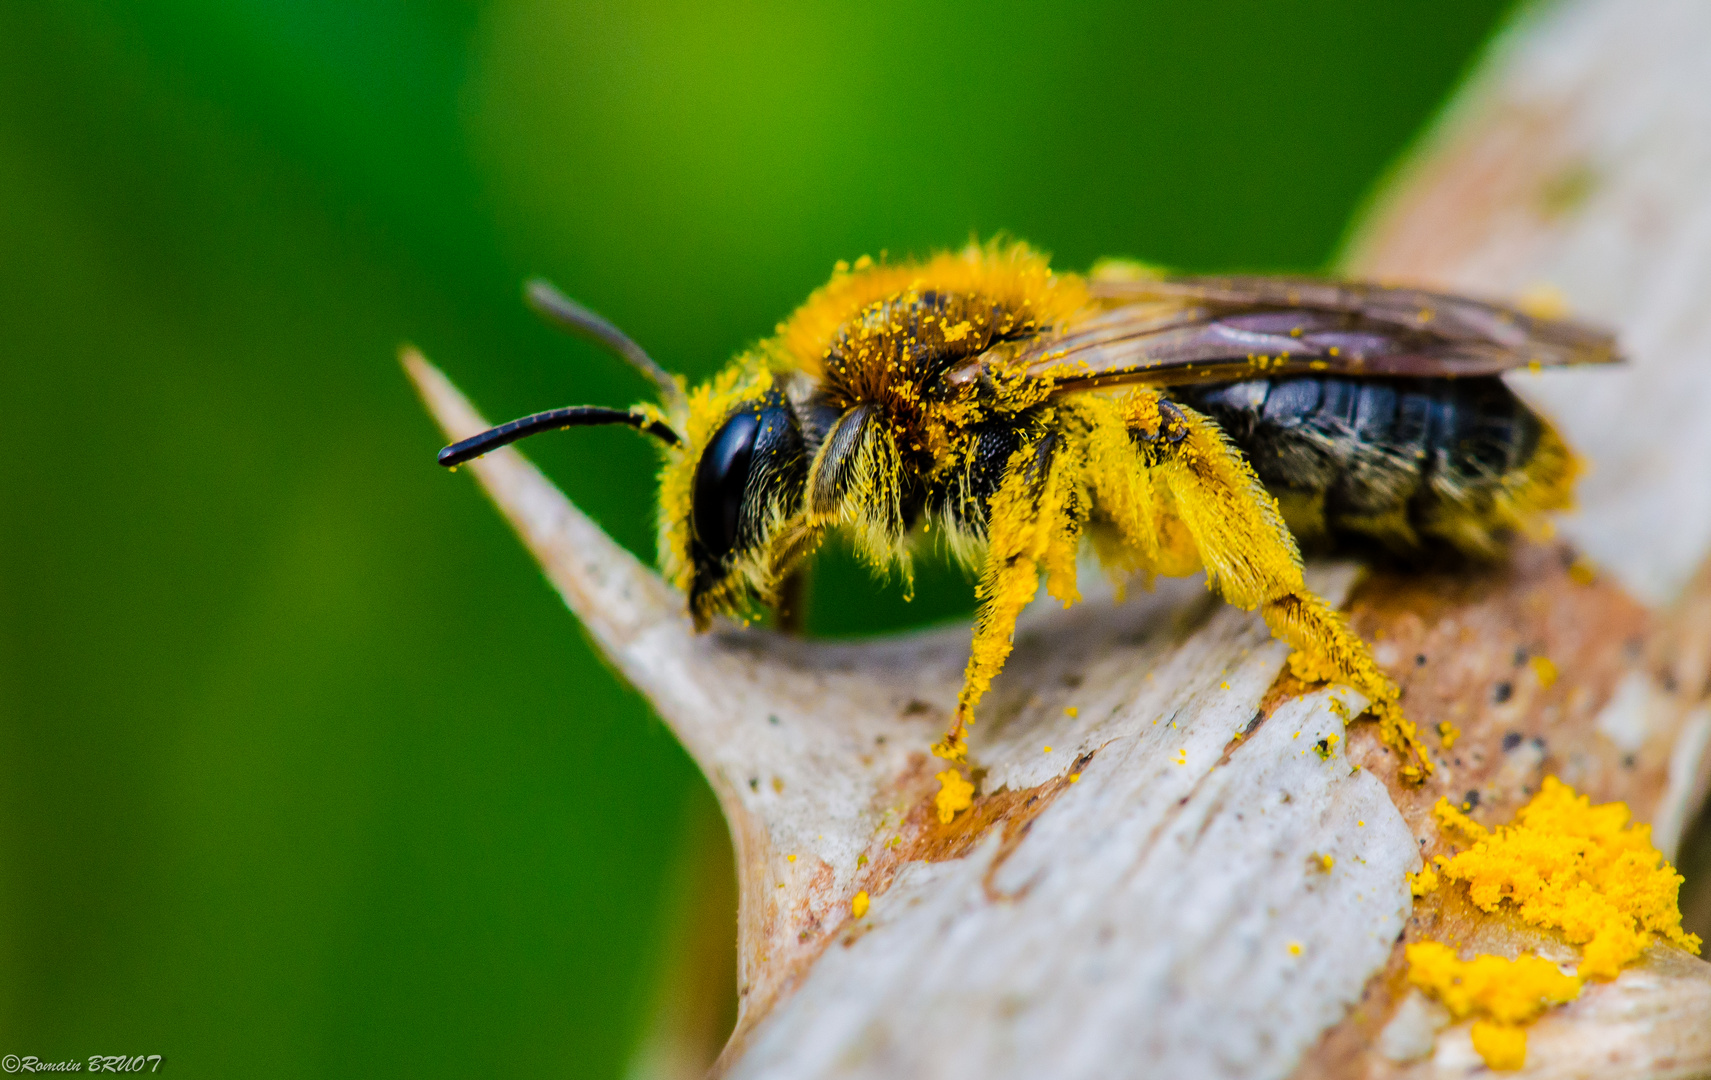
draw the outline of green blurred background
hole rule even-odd
[[[706,789],[668,733],[608,670],[469,478],[434,468],[439,440],[393,361],[400,341],[418,342],[495,420],[563,403],[627,404],[646,389],[623,365],[539,325],[519,303],[519,281],[540,272],[615,320],[670,366],[699,377],[770,328],[844,257],[921,252],[1005,229],[1050,250],[1066,268],[1118,253],[1197,269],[1322,267],[1363,194],[1428,118],[1504,13],[1500,0],[1086,4],[871,3],[859,5],[656,3],[603,7],[545,0],[0,0],[0,761],[0,1052],[55,1058],[161,1053],[174,1075],[621,1076],[649,1018],[680,898],[722,869]],[[620,541],[651,555],[652,452],[628,431],[592,430],[532,442],[528,452]],[[833,552],[816,583],[815,632],[853,634],[964,611],[968,587],[952,572],[927,572],[911,606]]]

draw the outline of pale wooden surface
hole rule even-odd
[[[970,743],[981,798],[947,829],[930,812],[937,762],[924,755],[954,702],[968,637],[964,628],[849,646],[807,643],[731,628],[692,635],[679,597],[596,528],[511,449],[470,466],[618,669],[647,695],[709,777],[732,829],[740,871],[740,1019],[720,1070],[741,1077],[1249,1077],[1461,1074],[1465,1028],[1427,1037],[1396,984],[1397,935],[1416,931],[1403,875],[1438,838],[1423,809],[1436,794],[1476,783],[1492,813],[1514,805],[1543,769],[1572,773],[1601,797],[1625,797],[1678,830],[1703,790],[1702,722],[1711,637],[1701,626],[1711,587],[1683,590],[1711,546],[1711,484],[1682,454],[1704,445],[1711,400],[1703,290],[1711,168],[1685,169],[1711,148],[1705,90],[1690,104],[1669,100],[1711,80],[1711,10],[1691,3],[1576,3],[1513,36],[1353,248],[1356,268],[1502,296],[1550,281],[1584,314],[1616,322],[1637,362],[1629,373],[1573,374],[1527,387],[1598,466],[1569,532],[1612,576],[1576,592],[1551,548],[1469,585],[1371,578],[1353,594],[1362,631],[1393,643],[1387,662],[1411,679],[1410,709],[1465,713],[1471,732],[1426,791],[1402,788],[1366,725],[1356,725],[1323,760],[1313,743],[1343,728],[1324,691],[1303,696],[1276,681],[1284,654],[1256,619],[1212,603],[1199,582],[1174,582],[1118,607],[1096,594],[1075,611],[1032,611]],[[1711,1075],[1711,1002],[1704,963],[1671,951],[1601,988],[1536,1029],[1530,1075]],[[439,374],[417,359],[411,372],[451,439],[485,425]],[[1504,673],[1510,652],[1544,646],[1577,657],[1554,689]],[[1567,166],[1598,178],[1537,210],[1537,189]],[[1352,567],[1315,567],[1310,581],[1334,601],[1350,594]],[[849,902],[863,888],[874,898],[865,919],[852,919]],[[1490,683],[1513,678],[1518,691],[1492,706]],[[1605,1072],[1575,1073],[1593,1041]],[[1408,649],[1434,649],[1415,674]],[[1508,731],[1538,736],[1500,751]]]

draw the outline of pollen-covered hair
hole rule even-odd
[[[1052,273],[1048,258],[1024,243],[995,240],[982,244],[971,243],[957,252],[942,252],[924,260],[892,264],[861,257],[853,266],[839,261],[829,282],[810,296],[762,347],[773,362],[818,376],[828,348],[841,328],[870,305],[909,291],[976,294],[1043,327],[1055,325],[1090,302],[1084,280],[1078,275]]]

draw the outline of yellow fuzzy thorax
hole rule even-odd
[[[836,266],[832,280],[813,294],[762,348],[774,364],[809,375],[825,402],[841,409],[864,403],[882,409],[895,458],[923,476],[948,466],[960,449],[958,436],[984,412],[970,393],[944,395],[943,375],[978,356],[987,367],[988,385],[998,391],[995,408],[1013,412],[1045,400],[1053,381],[1025,375],[1020,364],[1006,365],[1001,342],[1027,340],[1060,326],[1089,302],[1084,281],[1077,275],[1052,273],[1046,257],[1024,244],[992,242],[897,265],[864,259]],[[872,533],[857,543],[876,567],[899,562],[907,573],[907,554],[897,544],[884,544]]]
[[[1473,842],[1470,848],[1411,878],[1415,895],[1425,895],[1444,881],[1465,881],[1471,902],[1488,913],[1507,905],[1527,923],[1560,931],[1569,942],[1582,946],[1582,960],[1574,977],[1563,976],[1549,962],[1527,955],[1513,962],[1486,955],[1464,963],[1445,945],[1427,941],[1408,948],[1409,980],[1441,1001],[1459,1019],[1475,1014],[1474,1044],[1492,1069],[1517,1069],[1525,1063],[1525,1025],[1551,1005],[1574,999],[1583,980],[1612,980],[1658,936],[1690,952],[1698,952],[1701,939],[1682,930],[1677,891],[1683,879],[1651,844],[1649,826],[1633,823],[1626,803],[1594,804],[1554,777],[1546,777],[1539,793],[1508,824],[1489,831],[1441,798],[1434,810],[1444,828]]]
[[[823,375],[823,362],[835,338],[863,311],[880,302],[912,292],[978,295],[995,307],[1043,328],[1055,325],[1089,304],[1086,283],[1079,275],[1052,273],[1047,257],[1021,242],[994,242],[971,244],[956,252],[943,252],[924,260],[891,264],[862,257],[853,266],[839,261],[829,282],[814,292],[789,319],[779,325],[767,351],[779,361],[813,376]],[[951,326],[947,337],[955,340],[957,326]]]

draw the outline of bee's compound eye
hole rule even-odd
[[[709,555],[721,560],[735,547],[743,505],[743,499],[752,465],[756,438],[762,425],[763,415],[758,411],[745,411],[730,418],[711,439],[697,466],[693,489],[692,522],[696,536]]]

